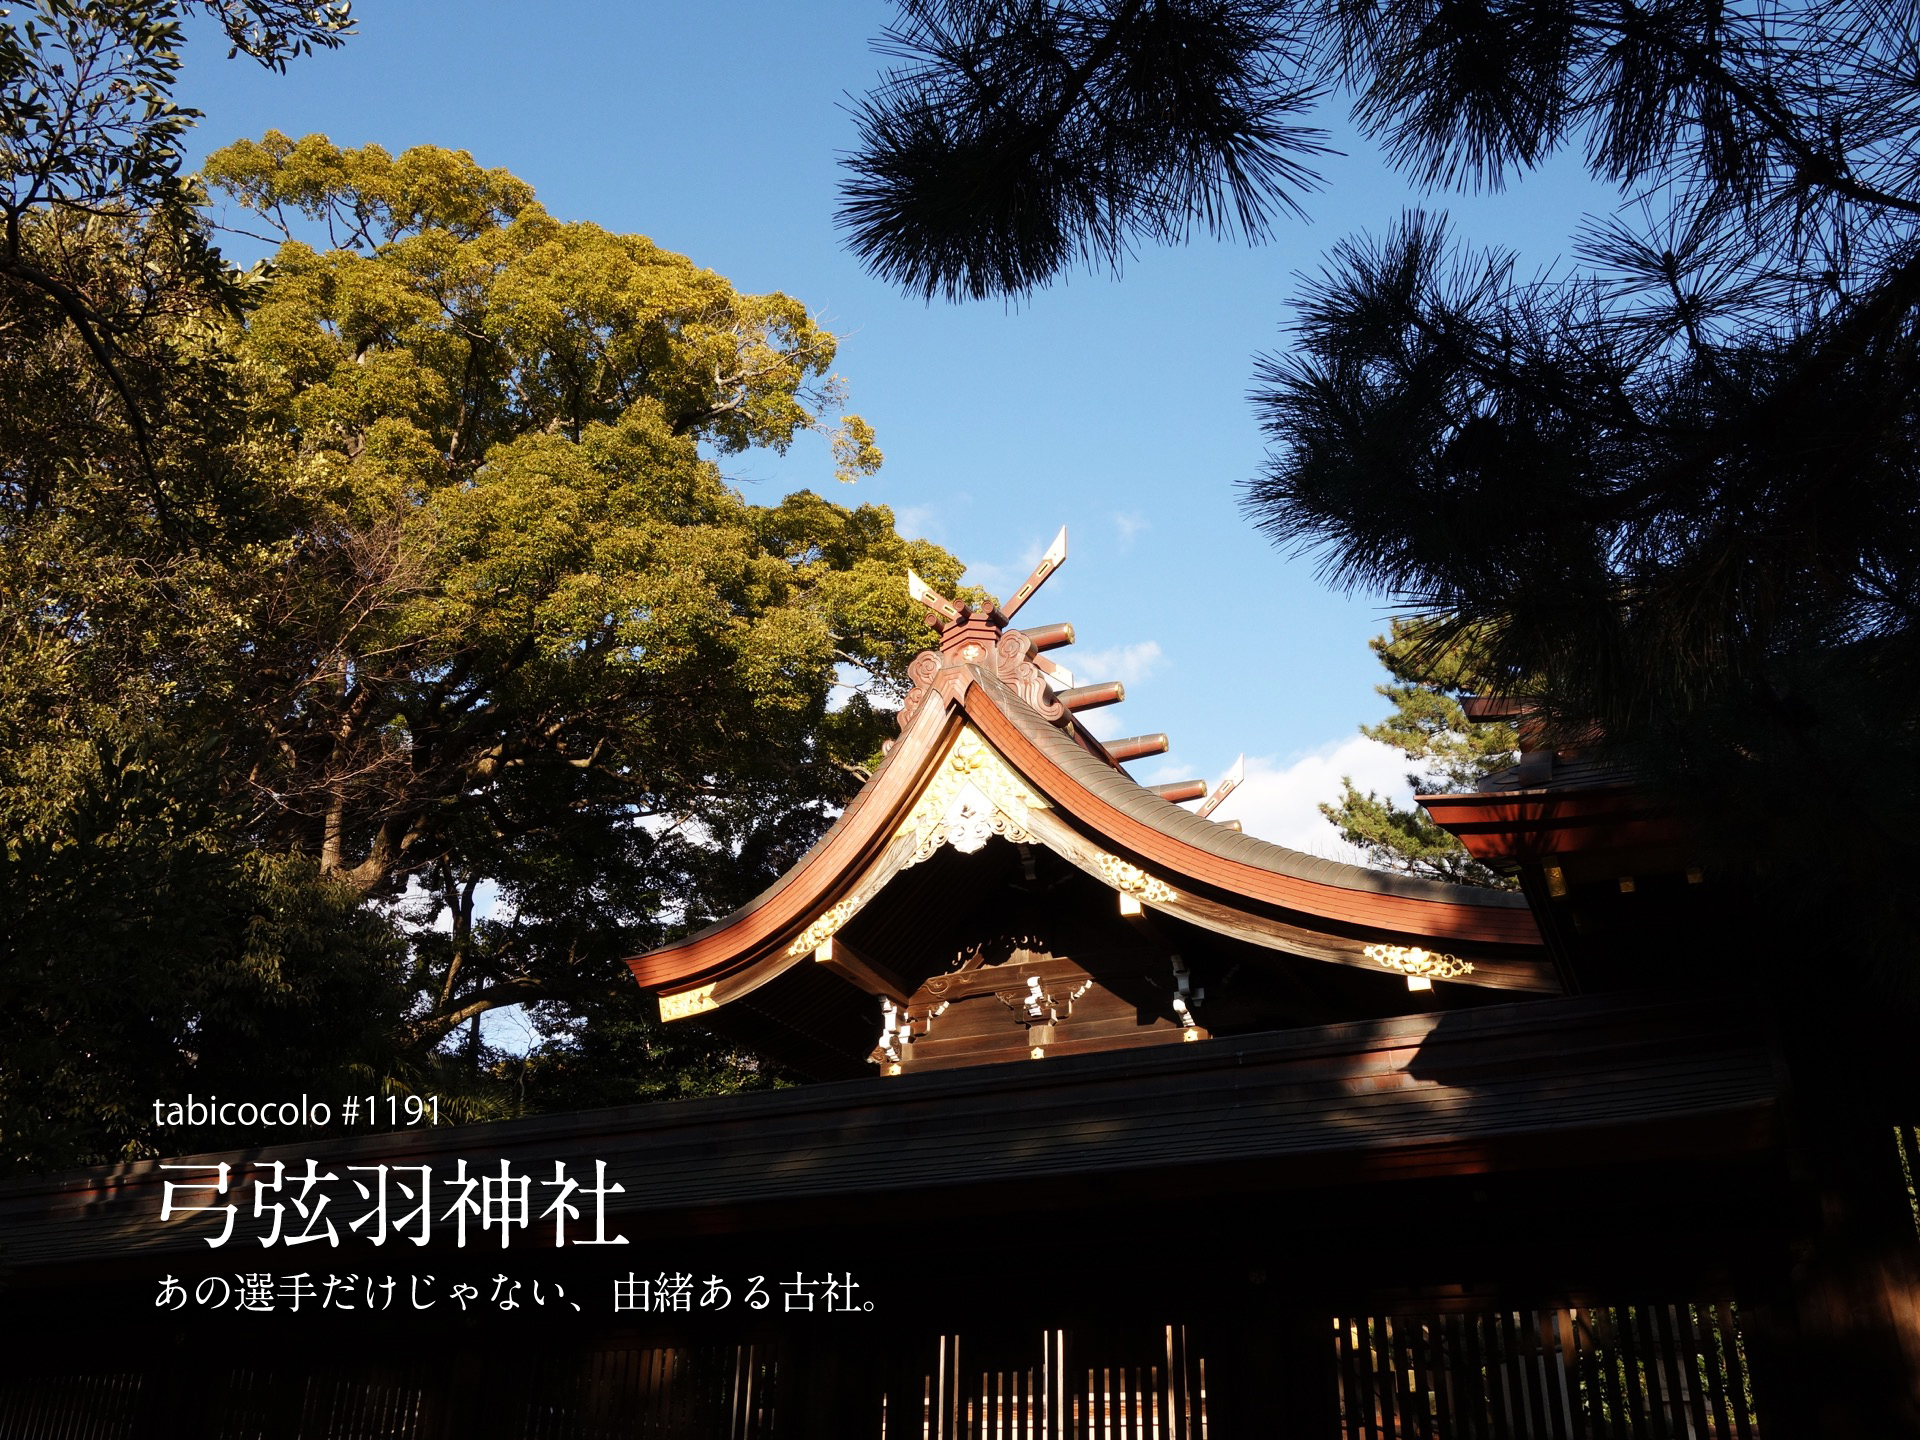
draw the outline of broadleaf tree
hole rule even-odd
[[[715,458],[822,429],[854,473],[878,465],[870,431],[855,416],[838,420],[833,338],[785,295],[750,296],[651,242],[549,217],[522,183],[456,153],[422,148],[397,156],[272,135],[212,155],[206,180],[287,236],[238,351],[281,488],[304,506],[298,533],[254,630],[258,759],[250,775],[263,835],[371,896],[400,897],[411,880],[452,923],[449,939],[421,938],[422,1038],[504,1004],[602,994],[629,981],[581,951],[583,928],[632,944],[659,936],[659,916],[734,888],[686,881],[715,862],[706,816],[730,808],[742,832],[721,849],[744,857],[761,829],[814,831],[877,749],[886,716],[864,700],[828,709],[840,666],[895,688],[923,638],[899,577],[909,564],[953,582],[958,567],[934,548],[900,541],[884,509],[840,507],[808,492],[756,507],[727,485]],[[475,927],[475,897],[486,883],[514,918]],[[315,223],[340,243],[321,251],[294,236]]]
[[[842,410],[831,339],[793,299],[752,295],[640,238],[553,220],[520,181],[450,151],[353,151],[271,135],[220,153],[206,169],[249,227],[283,226],[281,251],[233,312],[232,293],[197,262],[212,243],[200,211],[27,217],[36,244],[59,244],[107,304],[147,286],[155,300],[126,334],[155,358],[137,417],[55,300],[24,285],[0,294],[5,434],[0,681],[0,798],[8,841],[0,888],[0,1143],[5,1163],[43,1166],[237,1138],[155,1133],[149,1101],[232,1082],[433,1089],[465,1116],[767,1082],[698,1032],[661,1033],[619,959],[746,897],[807,847],[876,755],[906,662],[924,641],[900,579],[907,566],[954,586],[960,567],[936,547],[901,539],[884,507],[841,505],[809,491],[756,505],[725,481],[726,456],[819,431],[846,476],[879,464],[872,431]],[[477,1016],[515,1004],[535,1013],[540,1052],[506,1066],[478,1044]]]
[[[30,0],[0,8],[0,284],[37,295],[58,310],[119,402],[137,465],[150,473],[164,462],[153,428],[152,330],[144,310],[158,298],[154,285],[137,285],[129,295],[106,293],[90,281],[88,247],[60,242],[92,222],[121,223],[136,215],[149,218],[142,231],[177,250],[172,263],[192,268],[200,290],[214,289],[230,308],[244,302],[244,280],[223,263],[206,230],[192,221],[193,190],[182,174],[184,138],[200,114],[172,98],[184,68],[183,21],[196,15],[214,21],[229,42],[228,59],[244,55],[269,68],[283,70],[288,60],[342,44],[355,27],[347,0],[157,0],[142,5],[115,0]]]

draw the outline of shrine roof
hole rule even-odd
[[[1054,833],[1080,850],[1080,862],[1114,866],[1153,903],[1178,913],[1183,902],[1208,910],[1217,931],[1241,919],[1312,957],[1356,964],[1365,941],[1476,948],[1488,984],[1552,992],[1555,982],[1497,966],[1502,957],[1522,967],[1544,963],[1537,925],[1520,894],[1390,874],[1292,850],[1199,817],[1135,781],[1031,673],[1019,677],[1021,633],[1009,630],[994,634],[1009,650],[997,661],[929,652],[902,716],[902,735],[844,812],[797,864],[755,899],[697,933],[628,961],[642,988],[668,996],[704,986],[699,1011],[725,1003],[786,969],[817,941],[802,943],[815,927],[838,928],[833,909],[867,901],[850,895],[877,866],[912,864],[898,853],[913,812],[963,731],[970,733],[1065,828]]]
[[[1487,938],[1525,942],[1537,933],[1522,894],[1400,875],[1298,851],[1206,820],[1144,787],[1098,750],[1098,742],[1077,722],[1066,728],[1045,719],[983,666],[966,665],[970,681],[958,705],[968,719],[996,735],[1016,734],[1068,782],[1050,797],[1079,812],[1105,810],[1165,842],[1169,856],[1188,850],[1188,869],[1203,869],[1198,856],[1333,892],[1343,891],[1513,917]],[[886,774],[901,752],[896,744],[832,824],[789,870],[753,899],[688,936],[636,959],[670,955],[734,928],[796,887],[805,888],[832,879],[813,872],[825,855],[847,847],[854,835],[890,819],[869,814],[869,810],[888,808],[880,796]],[[1335,895],[1295,890],[1311,914],[1344,909]],[[671,969],[649,967],[642,982],[670,984]]]

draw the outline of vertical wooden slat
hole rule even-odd
[[[1629,1410],[1631,1400],[1614,1307],[1594,1307],[1590,1313],[1599,1349],[1604,1401],[1608,1417],[1605,1433],[1609,1440],[1630,1440],[1632,1428]]]
[[[1375,1369],[1373,1321],[1370,1316],[1354,1317],[1352,1333],[1352,1365],[1355,1382],[1356,1406],[1356,1434],[1360,1440],[1381,1440],[1381,1416],[1374,1373]]]
[[[1390,1393],[1383,1395],[1383,1389],[1380,1364],[1381,1325],[1377,1317],[1368,1314],[1360,1320],[1360,1333],[1364,1360],[1360,1372],[1369,1404],[1365,1416],[1369,1427],[1366,1432],[1368,1440],[1388,1440],[1392,1433],[1390,1426],[1391,1402]]]
[[[1422,1440],[1433,1440],[1433,1415],[1429,1391],[1428,1322],[1423,1318],[1402,1318],[1395,1328],[1402,1358],[1406,1400],[1404,1423]]]
[[[1463,1360],[1473,1386],[1471,1397],[1475,1418],[1475,1434],[1482,1440],[1499,1440],[1499,1424],[1495,1414],[1497,1383],[1485,1330],[1485,1316],[1476,1313],[1462,1316]]]
[[[1432,1430],[1426,1371],[1422,1356],[1425,1338],[1425,1320],[1418,1318],[1400,1317],[1394,1327],[1402,1394],[1402,1425],[1406,1432],[1423,1440],[1431,1440]]]
[[[1541,1435],[1551,1436],[1550,1417],[1544,1386],[1545,1373],[1539,1352],[1537,1325],[1533,1311],[1516,1311],[1506,1312],[1515,1362],[1513,1368],[1516,1377],[1521,1433],[1528,1436]]]
[[[1395,1327],[1405,1365],[1403,1372],[1405,1386],[1407,1418],[1402,1424],[1410,1424],[1412,1433],[1424,1440],[1433,1440],[1433,1417],[1428,1359],[1428,1321],[1426,1317],[1403,1317]]]
[[[1715,1440],[1730,1440],[1735,1433],[1733,1415],[1729,1406],[1720,1338],[1711,1307],[1706,1305],[1689,1305],[1688,1310],[1692,1325],[1695,1346],[1703,1358],[1710,1430]]]
[[[1655,1417],[1662,1440],[1689,1440],[1683,1378],[1677,1371],[1670,1333],[1671,1328],[1665,1306],[1644,1304],[1640,1309],[1648,1342],[1650,1374],[1656,1383],[1653,1387],[1657,1406]]]
[[[1355,1440],[1373,1440],[1378,1434],[1371,1377],[1370,1334],[1366,1317],[1354,1317],[1349,1320],[1348,1338],[1349,1342],[1348,1365],[1353,1398],[1352,1431]]]
[[[1746,1359],[1737,1322],[1737,1313],[1730,1302],[1723,1299],[1717,1304],[1716,1311],[1727,1363],[1729,1393],[1735,1405],[1738,1440],[1755,1440],[1754,1418],[1748,1404],[1751,1387],[1746,1366]]]
[[[1722,1415],[1722,1390],[1717,1371],[1717,1359],[1709,1327],[1702,1325],[1702,1309],[1690,1301],[1676,1307],[1690,1366],[1689,1378],[1695,1394],[1697,1423],[1702,1440],[1723,1440],[1727,1430]]]
[[[1374,1381],[1381,1420],[1380,1433],[1382,1440],[1399,1440],[1400,1426],[1398,1382],[1392,1349],[1392,1331],[1388,1316],[1370,1317]]]
[[[1614,1421],[1607,1431],[1610,1440],[1631,1440],[1639,1433],[1634,1426],[1634,1410],[1640,1403],[1634,1377],[1634,1359],[1631,1340],[1624,1333],[1625,1310],[1616,1305],[1594,1310],[1597,1326],[1607,1348],[1607,1396]]]
[[[1336,1407],[1341,1440],[1356,1440],[1351,1418],[1352,1411],[1351,1402],[1349,1321],[1344,1316],[1335,1316],[1333,1324],[1333,1346]]]
[[[1181,1440],[1198,1440],[1197,1421],[1195,1414],[1195,1396],[1196,1376],[1193,1368],[1195,1359],[1191,1334],[1183,1323],[1177,1330],[1181,1360],[1179,1372],[1179,1388],[1180,1402],[1178,1434]]]
[[[1505,1312],[1495,1312],[1485,1317],[1483,1328],[1487,1349],[1489,1385],[1495,1433],[1502,1440],[1524,1440],[1524,1431],[1518,1428],[1520,1422],[1516,1414],[1516,1390],[1514,1382],[1512,1348],[1506,1329]]]
[[[1527,1324],[1524,1312],[1503,1309],[1499,1315],[1506,1357],[1505,1373],[1510,1377],[1514,1431],[1516,1436],[1530,1439],[1538,1433],[1538,1387],[1533,1373],[1535,1358],[1527,1342]]]
[[[1684,1303],[1666,1305],[1664,1320],[1676,1362],[1689,1440],[1710,1440],[1711,1432],[1705,1401],[1705,1383],[1698,1342],[1695,1336],[1690,1306]]]
[[[1595,1307],[1591,1313],[1601,1349],[1601,1368],[1604,1384],[1604,1398],[1609,1418],[1606,1433],[1609,1440],[1629,1440],[1633,1433],[1630,1411],[1632,1402],[1626,1369],[1627,1361],[1622,1352],[1616,1313],[1612,1307]]]
[[[942,1423],[939,1433],[943,1440],[957,1436],[960,1410],[958,1335],[942,1336],[941,1390],[941,1409]]]
[[[1659,1307],[1659,1325],[1666,1353],[1671,1357],[1678,1432],[1688,1440],[1707,1440],[1703,1414],[1699,1405],[1701,1387],[1696,1368],[1696,1358],[1680,1318],[1681,1308],[1667,1302]]]
[[[1448,1411],[1453,1434],[1461,1440],[1485,1440],[1485,1431],[1478,1402],[1483,1389],[1477,1369],[1472,1362],[1468,1335],[1470,1318],[1455,1314],[1445,1317],[1445,1330],[1449,1368]]]
[[[1341,1405],[1345,1428],[1345,1440],[1366,1440],[1365,1418],[1361,1408],[1370,1401],[1361,1382],[1359,1363],[1359,1322],[1354,1316],[1341,1317],[1336,1343],[1340,1363]]]
[[[1652,1373],[1648,1346],[1643,1335],[1644,1306],[1618,1307],[1616,1314],[1616,1328],[1629,1359],[1626,1373],[1630,1390],[1629,1418],[1632,1423],[1635,1440],[1664,1440],[1656,1426],[1657,1401],[1654,1386],[1658,1378]]]
[[[1437,1374],[1436,1381],[1440,1420],[1446,1440],[1471,1440],[1473,1424],[1464,1383],[1460,1316],[1446,1313],[1436,1318],[1435,1337]]]
[[[1559,1427],[1556,1432],[1572,1440],[1577,1440],[1579,1429],[1575,1416],[1578,1405],[1577,1388],[1578,1384],[1572,1328],[1564,1307],[1555,1306],[1541,1314],[1543,1344],[1551,1355],[1551,1371],[1559,1414]]]
[[[1155,1399],[1158,1410],[1155,1428],[1155,1440],[1183,1440],[1175,1428],[1176,1405],[1175,1407],[1176,1361],[1174,1327],[1170,1324],[1164,1327],[1163,1363],[1161,1373],[1164,1377],[1164,1386],[1156,1385]]]
[[[1581,1440],[1604,1440],[1608,1433],[1605,1409],[1606,1402],[1599,1349],[1590,1312],[1573,1306],[1566,1313],[1575,1359],[1575,1371],[1579,1384]]]
[[[1644,1307],[1653,1350],[1657,1357],[1661,1381],[1660,1402],[1665,1434],[1673,1440],[1699,1440],[1692,1424],[1688,1377],[1680,1361],[1670,1306],[1659,1304]]]
[[[1673,1440],[1668,1420],[1666,1386],[1656,1333],[1652,1326],[1652,1307],[1640,1304],[1631,1307],[1627,1325],[1639,1363],[1637,1368],[1642,1388],[1642,1395],[1638,1412],[1650,1440]]]
[[[1559,1342],[1557,1310],[1530,1311],[1531,1338],[1537,1352],[1543,1410],[1549,1435],[1570,1440],[1573,1434],[1571,1407],[1563,1356]]]
[[[1530,1312],[1508,1310],[1502,1312],[1502,1324],[1510,1357],[1508,1369],[1513,1381],[1516,1434],[1530,1438],[1541,1433],[1537,1360],[1534,1348],[1529,1342]]]
[[[1425,1349],[1430,1410],[1435,1435],[1451,1440],[1458,1434],[1458,1427],[1453,1418],[1453,1392],[1452,1355],[1446,1316],[1437,1314],[1429,1320],[1425,1336]]]
[[[658,1374],[659,1366],[659,1351],[655,1348],[646,1348],[633,1353],[634,1384],[622,1397],[628,1402],[615,1411],[621,1420],[640,1429],[643,1435],[652,1420],[659,1392]]]
[[[1182,1422],[1180,1396],[1185,1362],[1184,1349],[1184,1327],[1176,1327],[1170,1324],[1165,1329],[1165,1385],[1161,1397],[1163,1404],[1164,1434],[1167,1440],[1189,1440]]]
[[[1447,1412],[1449,1425],[1448,1440],[1488,1440],[1483,1401],[1485,1388],[1474,1352],[1473,1316],[1450,1313],[1444,1320],[1445,1353],[1448,1369]]]
[[[1512,1432],[1506,1418],[1504,1384],[1501,1370],[1502,1360],[1498,1340],[1497,1319],[1492,1313],[1470,1315],[1471,1340],[1481,1393],[1480,1403],[1484,1432],[1490,1440],[1508,1440]]]

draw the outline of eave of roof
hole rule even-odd
[[[990,676],[977,674],[966,711],[981,733],[1055,805],[1119,847],[1151,863],[1157,871],[1307,917],[1397,935],[1501,945],[1538,945],[1538,928],[1521,894],[1397,875],[1309,855],[1221,827],[1155,795],[1091,755],[1038,716]]]
[[[1518,863],[1586,852],[1630,852],[1671,846],[1687,839],[1687,829],[1670,807],[1629,780],[1614,779],[1575,786],[1556,785],[1524,789],[1504,788],[1457,794],[1416,796],[1438,826],[1455,835],[1475,858],[1494,863]]]
[[[808,926],[842,898],[888,847],[950,740],[968,723],[1059,812],[1104,847],[1129,855],[1171,883],[1210,891],[1250,911],[1269,909],[1291,924],[1319,925],[1394,942],[1491,946],[1519,956],[1542,950],[1536,922],[1520,895],[1398,876],[1310,856],[1227,830],[1145,790],[1105,758],[1092,752],[1068,729],[1048,721],[980,664],[951,664],[931,677],[926,697],[886,760],[817,846],[760,897],[697,934],[627,961],[641,987],[653,992],[678,992],[711,985],[710,1003],[726,1003],[728,982],[750,990],[806,956],[790,949]]]
[[[736,967],[728,962],[760,954],[798,933],[883,848],[900,816],[921,789],[928,767],[939,757],[943,742],[959,727],[959,718],[930,705],[894,746],[879,767],[817,844],[760,896],[694,934],[626,960],[641,987],[652,990],[697,983]]]

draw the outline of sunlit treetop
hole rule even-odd
[[[467,153],[420,147],[394,158],[378,147],[345,151],[314,135],[297,142],[271,132],[216,152],[204,169],[208,185],[229,195],[283,242],[271,296],[249,321],[254,344],[302,392],[329,375],[324,396],[304,400],[298,417],[316,443],[324,433],[353,434],[395,405],[394,366],[408,369],[406,412],[455,471],[469,471],[495,442],[551,429],[577,439],[593,422],[609,423],[637,403],[653,405],[669,430],[728,454],[763,445],[783,452],[802,431],[820,431],[830,438],[842,480],[874,471],[881,459],[870,429],[856,415],[837,418],[845,388],[830,372],[836,343],[799,302],[782,294],[742,295],[721,277],[640,237],[555,220],[534,200],[531,188],[503,171],[483,169]],[[379,371],[379,385],[343,373],[346,364]]]

